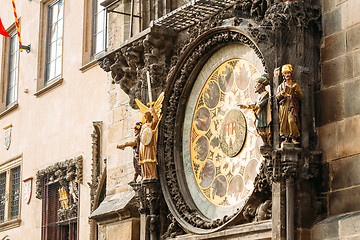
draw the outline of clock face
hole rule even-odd
[[[188,102],[185,117],[183,135],[183,157],[185,174],[189,189],[195,204],[204,215],[211,219],[220,218],[242,208],[253,191],[253,184],[262,160],[259,147],[263,144],[255,128],[255,116],[251,109],[240,109],[237,104],[253,104],[258,97],[255,91],[256,80],[262,73],[249,60],[242,58],[232,58],[225,61],[218,62],[218,64],[205,65],[194,84]]]

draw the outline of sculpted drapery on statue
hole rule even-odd
[[[304,96],[304,95],[300,87],[293,79],[292,75],[293,69],[290,64],[287,64],[282,67],[282,73],[284,81],[278,86],[276,96],[279,106],[280,135],[285,142],[289,142],[291,141],[295,144],[299,144],[300,130],[300,118],[299,120],[300,112],[300,101]]]
[[[143,177],[142,181],[154,180],[158,180],[157,167],[156,149],[157,141],[157,131],[159,122],[161,118],[160,114],[161,112],[162,102],[164,98],[164,94],[162,92],[155,103],[151,102],[148,104],[150,108],[146,106],[137,99],[135,100],[140,109],[141,113],[143,113],[143,125],[140,134],[139,162],[140,163],[142,176]]]
[[[243,109],[252,109],[255,115],[256,119],[256,128],[258,133],[261,137],[265,145],[269,145],[270,143],[271,129],[270,131],[271,115],[271,111],[269,103],[269,92],[265,88],[269,83],[267,74],[263,74],[262,76],[257,79],[257,83],[255,87],[255,92],[259,94],[257,101],[254,103],[249,105],[239,104],[239,107]]]

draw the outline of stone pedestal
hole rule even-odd
[[[140,240],[156,240],[160,239],[159,218],[159,207],[160,203],[161,191],[160,183],[157,181],[147,181],[145,182],[135,183],[131,183],[130,185],[136,193],[136,199],[139,205],[140,219]]]

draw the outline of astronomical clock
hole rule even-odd
[[[240,109],[238,104],[252,104],[257,100],[258,96],[255,92],[256,81],[265,71],[262,60],[253,48],[245,44],[235,43],[220,47],[202,63],[197,63],[197,70],[193,70],[183,88],[178,104],[182,104],[176,111],[174,128],[175,140],[174,147],[175,151],[174,156],[176,168],[177,179],[181,196],[189,209],[190,217],[195,211],[200,217],[199,222],[204,221],[203,225],[195,223],[174,202],[173,214],[181,224],[191,232],[202,233],[201,228],[206,228],[208,233],[217,219],[228,219],[240,213],[246,204],[254,189],[254,181],[259,171],[260,164],[263,160],[259,149],[263,143],[255,127],[256,118],[251,109]],[[176,194],[172,194],[172,198],[176,199]],[[171,188],[169,192],[171,196]]]

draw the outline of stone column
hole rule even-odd
[[[136,198],[138,202],[139,206],[140,218],[140,240],[160,240],[159,217],[159,209],[161,193],[161,187],[159,181],[146,181],[148,182],[134,183],[129,184],[131,185],[136,193]]]

